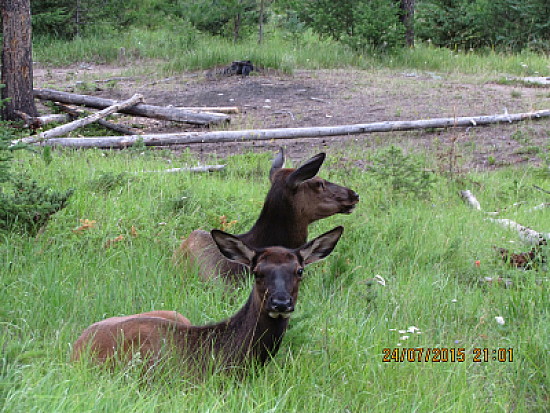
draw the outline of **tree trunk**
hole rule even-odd
[[[401,11],[400,16],[400,20],[405,28],[405,42],[408,47],[414,47],[414,20],[415,0],[400,0],[399,4]]]
[[[265,6],[264,1],[266,0],[260,0],[259,19],[259,27],[258,40],[258,44],[262,44],[263,40],[263,25]]]
[[[1,92],[1,97],[4,102],[1,112],[2,120],[15,120],[19,119],[15,111],[23,112],[32,117],[39,116],[34,102],[33,89],[32,46],[30,0],[1,0],[2,12],[3,43],[2,52],[2,70],[1,83],[5,85]]]
[[[242,0],[238,0],[238,7],[239,9],[234,19],[233,36],[233,40],[235,43],[239,41],[240,35],[240,29],[243,10],[242,7]]]

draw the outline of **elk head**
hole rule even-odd
[[[257,249],[245,245],[239,238],[219,230],[212,230],[211,234],[219,249],[226,258],[249,267],[255,279],[252,298],[254,302],[260,306],[260,312],[274,319],[280,318],[288,318],[294,310],[297,299],[299,286],[304,274],[304,267],[328,256],[333,250],[342,235],[343,227],[339,226],[296,249],[289,249],[277,246]]]
[[[317,220],[339,213],[350,214],[359,200],[359,195],[354,191],[316,176],[326,157],[325,153],[320,153],[312,157],[297,169],[283,168],[284,160],[282,149],[274,160],[270,172],[270,179],[272,186],[267,198],[268,202],[277,197],[280,203],[284,202],[291,205],[296,215],[302,217],[308,224]]]

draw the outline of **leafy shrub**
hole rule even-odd
[[[527,47],[539,51],[550,50],[550,3],[546,0],[425,0],[418,3],[416,10],[416,34],[420,39],[432,41],[436,45],[465,50],[486,47],[515,50],[519,50]]]
[[[330,0],[314,0],[305,1],[285,0],[280,2],[281,9],[285,9],[288,16],[293,19],[297,18],[319,35],[332,38],[358,50],[369,48],[384,50],[392,49],[403,43],[404,28],[398,17],[400,12],[398,2],[387,0],[349,0],[337,2]]]
[[[344,35],[341,41],[356,50],[368,49],[387,50],[391,50],[403,45],[405,28],[398,18],[399,8],[396,2],[390,2],[383,0],[373,0],[369,1],[362,1],[355,5],[353,14],[355,27],[352,35]]]

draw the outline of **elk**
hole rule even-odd
[[[316,176],[325,159],[325,153],[318,153],[298,168],[284,168],[284,154],[282,148],[273,161],[269,175],[271,187],[265,199],[259,218],[248,232],[236,236],[248,246],[258,248],[278,245],[290,248],[297,248],[307,241],[309,224],[338,213],[350,214],[359,200],[358,194],[352,190]],[[217,249],[209,232],[202,230],[195,230],[182,243],[174,253],[174,260],[176,264],[186,260],[191,267],[198,267],[199,276],[206,280],[219,276],[231,282],[241,279],[246,271],[243,265],[229,261]]]
[[[244,367],[253,361],[262,365],[277,352],[297,301],[299,286],[304,274],[304,267],[326,257],[333,251],[343,231],[343,227],[339,226],[298,248],[292,249],[277,246],[264,248],[248,247],[240,238],[219,230],[212,230],[211,235],[220,252],[226,257],[249,268],[255,279],[249,298],[240,310],[229,319],[212,325],[194,326],[176,320],[145,314],[110,318],[93,324],[84,331],[74,344],[72,359],[76,361],[89,354],[95,362],[127,360],[138,354],[152,365],[158,361],[166,349],[167,343],[178,358],[180,365],[189,371],[203,373],[213,362],[224,369]]]

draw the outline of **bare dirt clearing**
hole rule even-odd
[[[47,87],[121,100],[126,99],[134,93],[143,93],[147,104],[182,106],[237,106],[241,108],[241,114],[231,116],[232,120],[228,128],[234,130],[258,128],[311,127],[399,120],[409,120],[461,116],[473,116],[523,112],[550,108],[550,88],[502,85],[494,83],[500,76],[487,80],[471,75],[448,75],[425,72],[379,70],[375,72],[354,70],[300,70],[291,75],[269,73],[242,78],[238,76],[207,80],[202,72],[184,74],[166,78],[154,75],[125,77],[123,68],[87,65],[56,69],[35,68],[35,87]],[[463,168],[491,168],[503,165],[540,162],[540,154],[547,150],[550,139],[550,120],[545,120],[472,128],[455,128],[433,131],[419,131],[249,143],[193,144],[187,147],[203,157],[212,154],[222,156],[247,150],[266,150],[285,145],[291,158],[303,159],[304,155],[320,149],[337,151],[345,147],[376,147],[396,143],[408,149],[425,149],[444,158],[451,152],[459,158]],[[198,129],[177,123],[133,118],[126,121],[130,124],[141,124],[143,133],[164,133]],[[108,83],[95,81],[117,77],[121,78]]]

